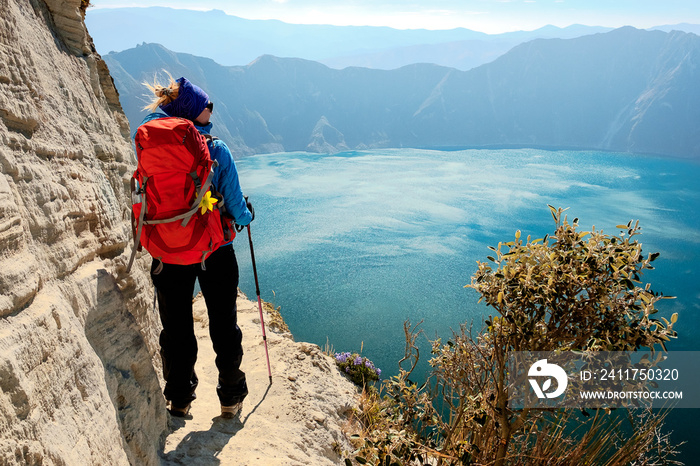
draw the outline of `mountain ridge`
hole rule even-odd
[[[537,39],[520,45],[493,62],[466,71],[430,64],[412,64],[391,71],[354,67],[336,70],[314,61],[263,55],[246,66],[224,67],[209,59],[172,52],[159,45],[146,45],[104,57],[113,74],[133,130],[143,116],[135,107],[133,99],[144,91],[134,85],[164,68],[179,76],[184,74],[202,85],[217,103],[214,119],[217,133],[241,155],[269,152],[329,149],[314,130],[320,122],[338,131],[336,150],[390,147],[540,147],[644,153],[691,158],[700,157],[700,93],[695,87],[700,67],[700,37],[690,33],[649,31],[627,27],[573,39]]]
[[[517,31],[500,34],[489,34],[464,28],[441,30],[415,29],[400,30],[388,27],[315,25],[291,24],[276,20],[250,20],[227,14],[220,10],[198,11],[159,7],[94,8],[87,11],[86,21],[98,49],[105,52],[126,50],[144,42],[161,44],[170,49],[201,56],[207,56],[226,66],[246,65],[260,55],[267,54],[283,57],[299,57],[322,62],[339,69],[349,66],[369,65],[382,69],[399,67],[414,62],[409,52],[412,47],[426,47],[439,57],[439,64],[467,69],[492,60],[519,43],[537,37],[573,37],[611,29],[577,25],[564,28],[549,26],[532,31]],[[450,50],[456,43],[460,43],[460,53],[471,55],[468,59],[453,59]],[[387,56],[386,63],[376,57]],[[178,31],[172,34],[176,24]]]

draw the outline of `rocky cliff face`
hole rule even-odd
[[[159,447],[166,433],[167,421],[153,357],[157,350],[157,317],[150,307],[151,290],[143,258],[128,277],[124,273],[126,255],[130,252],[127,181],[135,164],[129,141],[129,127],[105,63],[95,51],[83,22],[80,0],[0,0],[0,166],[0,428],[0,464],[157,464]]]

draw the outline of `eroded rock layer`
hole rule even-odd
[[[98,55],[84,25],[80,0],[0,0],[0,188],[0,464],[158,464],[158,453],[167,425],[154,356],[157,350],[158,319],[150,305],[150,287],[143,257],[128,277],[123,272],[130,247],[127,182],[135,163],[129,140],[129,128],[106,65]]]

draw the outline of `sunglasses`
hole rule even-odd
[[[209,101],[205,108],[209,110],[209,111],[213,113],[213,106],[214,106],[213,102]]]

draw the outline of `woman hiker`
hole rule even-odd
[[[154,258],[151,269],[151,277],[156,288],[160,316],[163,327],[160,337],[161,353],[165,383],[164,395],[168,403],[168,410],[173,416],[184,417],[189,411],[191,403],[196,397],[195,392],[198,382],[195,367],[197,352],[197,342],[194,334],[192,300],[196,280],[198,280],[206,305],[209,317],[209,330],[216,356],[215,362],[219,372],[217,393],[220,400],[222,417],[235,417],[240,411],[242,402],[248,393],[245,376],[240,367],[243,355],[242,333],[237,324],[236,302],[239,273],[233,245],[229,242],[220,247],[207,258],[204,264],[181,265],[164,263]],[[141,124],[168,116],[190,119],[201,134],[209,134],[212,127],[210,120],[214,107],[206,92],[183,77],[176,81],[171,78],[167,86],[144,84],[155,94],[152,103],[144,108],[154,112],[159,108],[165,113],[150,113]],[[211,159],[218,162],[212,182],[213,187],[224,196],[226,209],[240,227],[247,225],[254,219],[254,211],[243,195],[233,157],[227,145],[218,138],[208,142]]]

